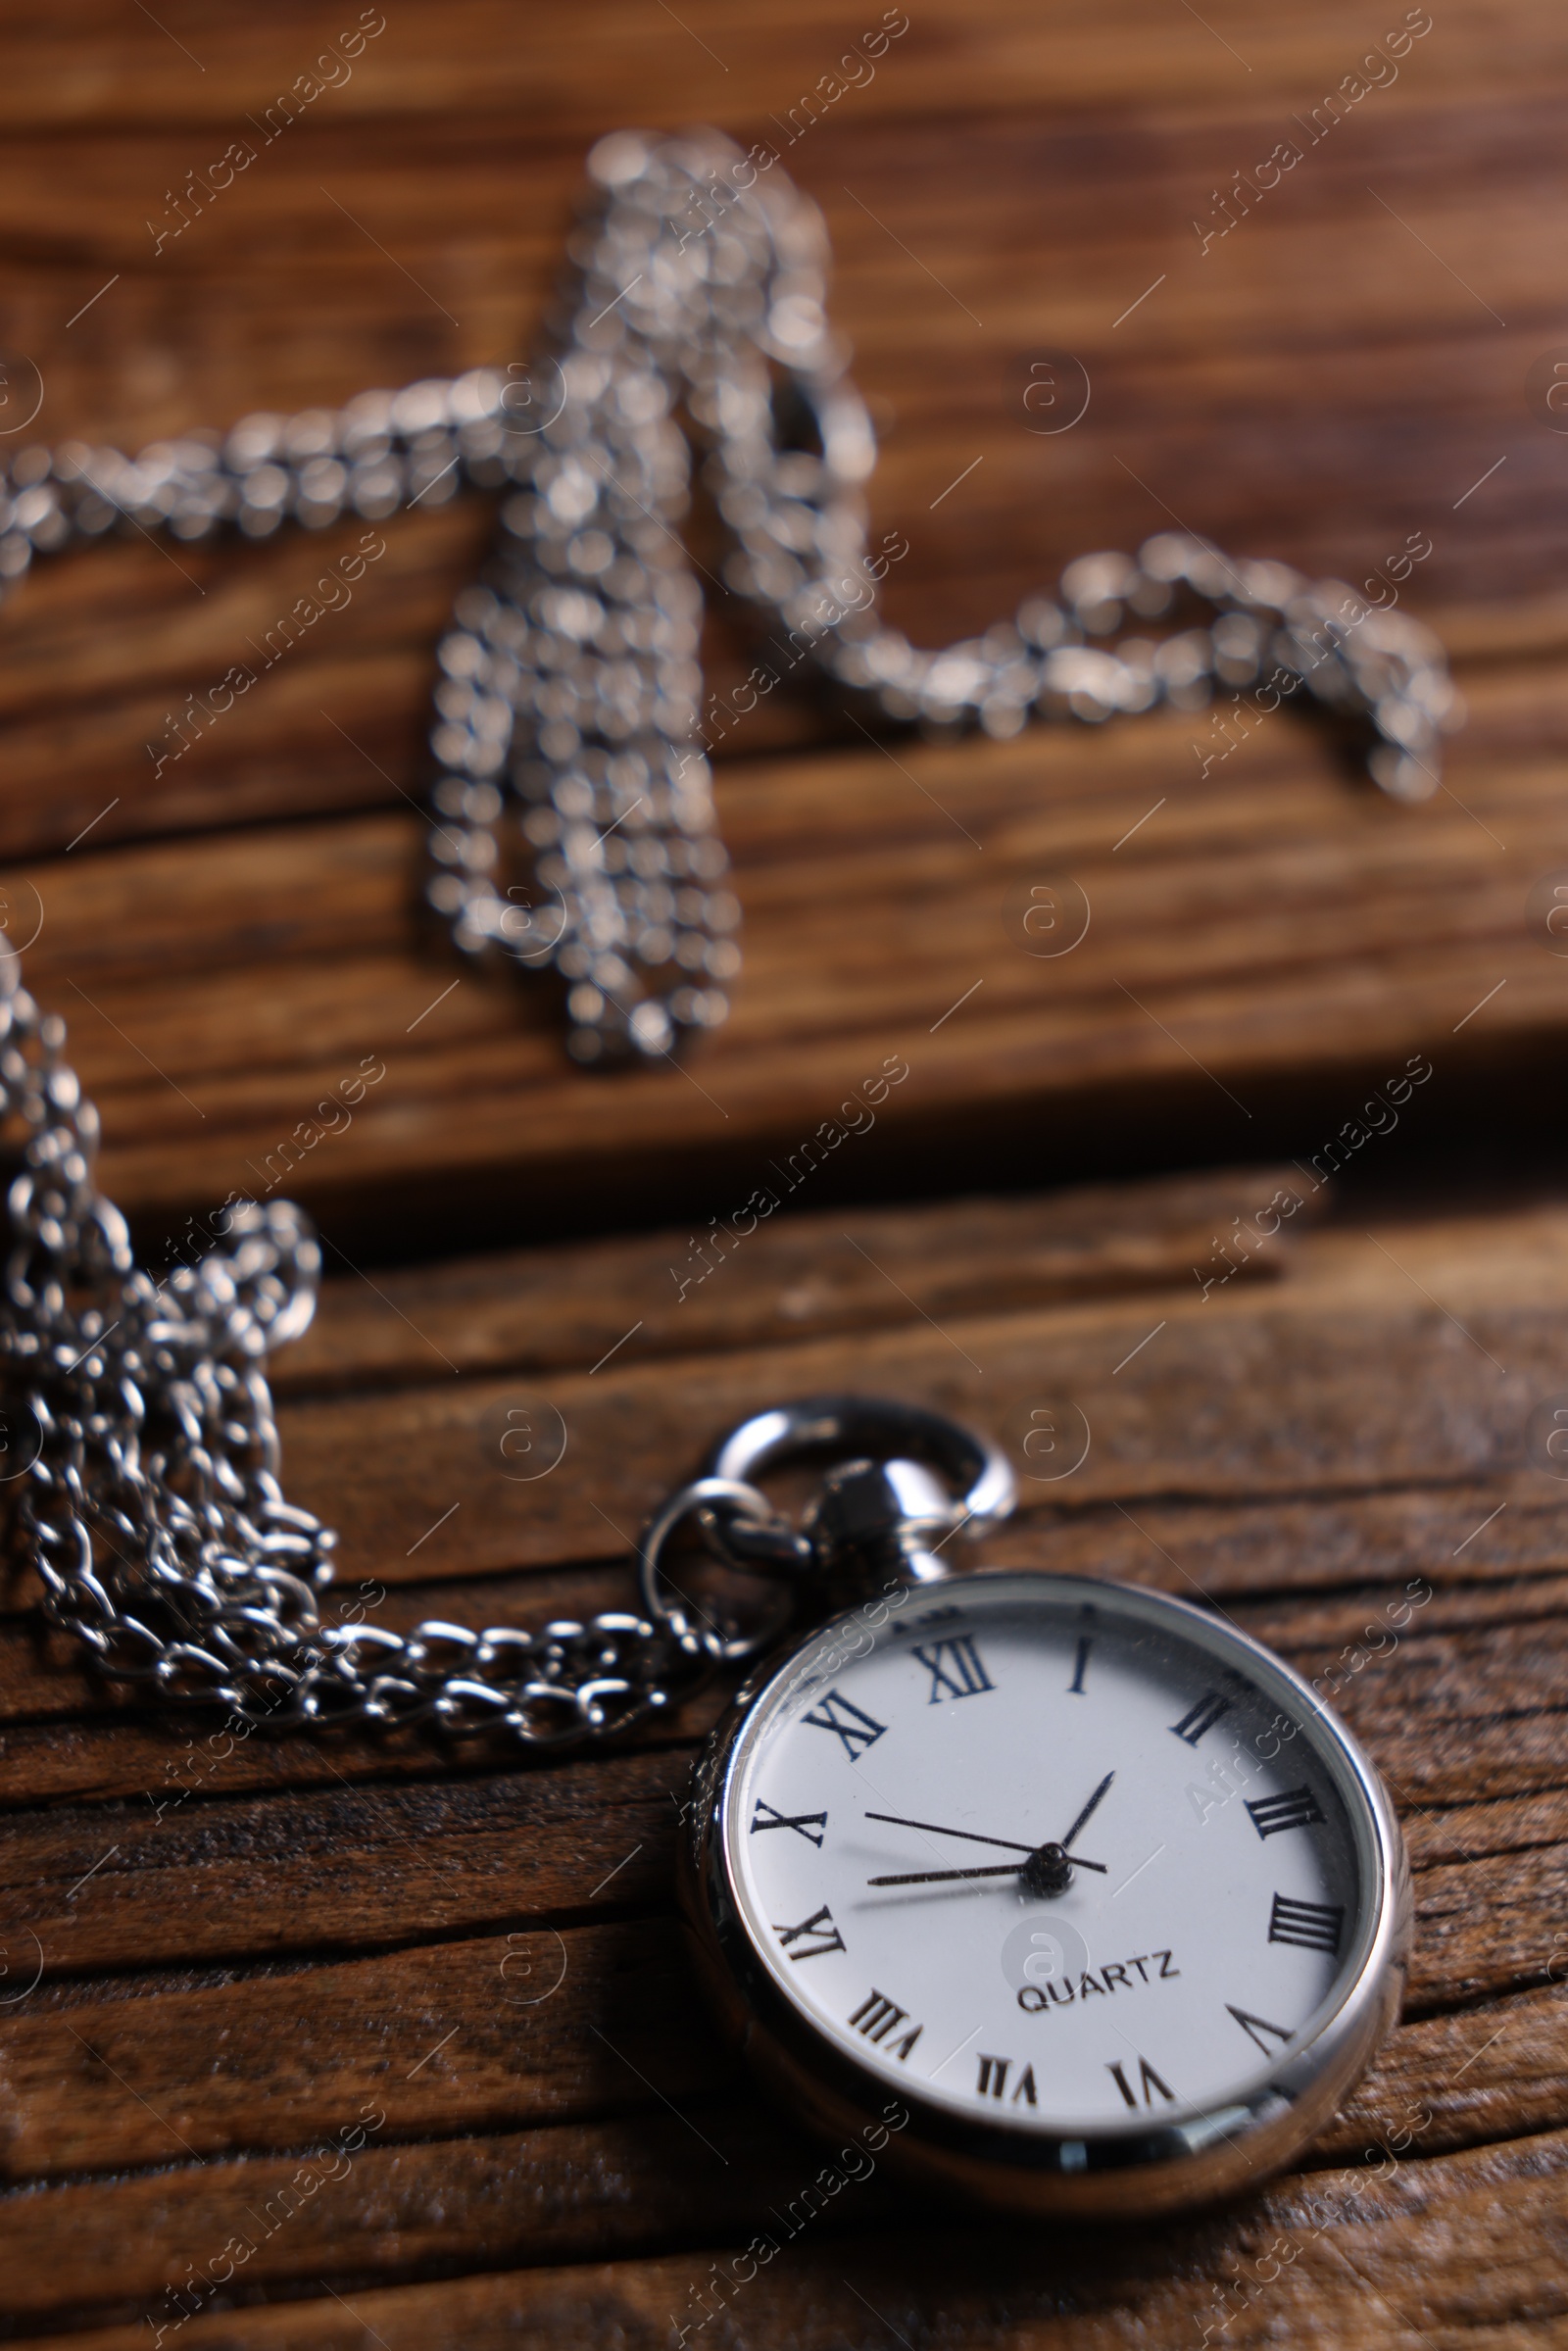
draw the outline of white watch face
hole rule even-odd
[[[1317,2030],[1366,1965],[1383,1886],[1377,1826],[1348,1745],[1316,1700],[1224,1623],[1147,1592],[1070,1578],[996,1574],[905,1594],[872,1630],[860,1613],[814,1637],[760,1696],[732,1758],[721,1829],[729,1878],[747,1933],[784,1995],[841,2052],[906,2092],[989,2123],[1066,2135],[1140,2131],[1226,2106],[1259,2086]]]

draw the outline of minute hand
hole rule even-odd
[[[1083,1808],[1070,1829],[1061,1840],[1063,1848],[1069,1851],[1074,1840],[1108,1790],[1115,1776],[1113,1769],[1105,1775]]]
[[[958,1837],[1027,1854],[1036,1848],[1030,1844],[894,1816],[869,1811],[864,1814],[865,1818],[912,1828],[927,1833]]]
[[[873,1886],[894,1886],[1016,1876],[1020,1874],[1018,1865],[990,1865],[973,1869],[930,1871],[880,1876],[869,1879],[867,1885]],[[1066,1856],[1075,1868],[1086,1868],[1101,1874],[1107,1874],[1106,1865],[1099,1865],[1075,1855]],[[1020,1848],[1030,1852],[1034,1848]]]

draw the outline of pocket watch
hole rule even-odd
[[[1116,1582],[1033,1571],[953,1573],[943,1553],[954,1533],[991,1530],[1013,1503],[1012,1472],[997,1446],[939,1415],[881,1399],[828,1396],[753,1418],[718,1446],[711,1475],[672,1497],[644,1543],[644,1601],[671,1610],[662,1554],[680,1518],[696,1513],[722,1557],[855,1596],[798,1643],[757,1664],[700,1759],[682,1862],[682,1911],[723,2022],[765,2085],[807,2124],[837,2136],[903,2110],[887,2154],[908,2173],[998,2209],[1081,2214],[1154,2212],[1241,2191],[1297,2157],[1341,2105],[1398,2011],[1409,1932],[1410,1886],[1400,1834],[1381,1780],[1355,1739],[1297,1673],[1217,1610]],[[812,1454],[833,1461],[799,1535],[790,1537],[751,1480]]]
[[[708,1475],[676,1491],[645,1535],[637,1562],[645,1613],[479,1631],[434,1619],[406,1632],[320,1617],[333,1535],[284,1496],[263,1354],[309,1323],[318,1254],[296,1213],[281,1203],[231,1205],[213,1252],[157,1283],[133,1266],[124,1222],[91,1178],[97,1122],[10,953],[0,955],[1,1096],[23,1109],[33,1135],[8,1201],[16,1250],[0,1330],[30,1425],[14,1510],[18,1553],[42,1584],[45,1621],[75,1635],[97,1669],[171,1706],[220,1706],[240,1731],[432,1727],[450,1739],[497,1737],[536,1752],[606,1739],[655,1716],[719,1663],[753,1668],[702,1758],[682,1864],[682,1902],[722,2015],[760,2076],[808,2122],[834,2132],[902,2118],[886,2144],[909,2170],[1007,2210],[1154,2210],[1244,2186],[1301,2151],[1348,2092],[1396,2010],[1408,1928],[1409,1883],[1395,1818],[1370,1762],[1304,1682],[1222,1616],[1140,1588],[1032,1572],[951,1573],[949,1544],[998,1525],[1014,1502],[1012,1472],[998,1447],[940,1413],[856,1396],[808,1399],[756,1415],[721,1443]],[[669,1586],[665,1553],[689,1519],[721,1562],[771,1581],[771,1596],[750,1631],[715,1622]],[[752,1481],[812,1460],[828,1466],[798,1528]],[[805,1615],[818,1621],[792,1649],[780,1643]]]
[[[159,1284],[133,1268],[122,1219],[91,1182],[95,1118],[10,956],[0,957],[1,1092],[23,1104],[35,1133],[9,1200],[19,1270],[0,1308],[0,1351],[21,1373],[31,1435],[14,1512],[19,1553],[43,1585],[45,1620],[76,1636],[98,1669],[171,1705],[220,1705],[241,1730],[416,1726],[546,1751],[624,1733],[723,1662],[753,1669],[701,1759],[682,1862],[682,1902],[719,2010],[760,2075],[807,2121],[835,2133],[902,2118],[886,2144],[906,2169],[1006,2210],[1151,2211],[1238,2189],[1298,2154],[1348,2091],[1396,2011],[1411,1901],[1399,1834],[1375,1771],[1347,1730],[1289,1667],[1216,1612],[1108,1580],[1005,1571],[955,1576],[945,1555],[956,1537],[996,1527],[1015,1499],[1007,1460],[990,1441],[916,1405],[857,1396],[808,1399],[754,1416],[720,1444],[710,1474],[676,1491],[645,1535],[637,1562],[645,1614],[476,1631],[433,1619],[408,1633],[319,1618],[333,1537],[283,1495],[263,1353],[310,1320],[317,1251],[291,1209],[245,1203],[226,1212],[221,1247]],[[715,1622],[669,1586],[665,1553],[690,1519],[722,1563],[771,1580],[771,1596],[751,1631]],[[776,1512],[755,1478],[827,1461],[800,1527]],[[819,1620],[792,1649],[780,1643],[805,1614]]]

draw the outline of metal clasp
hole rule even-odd
[[[818,1614],[873,1590],[933,1583],[954,1572],[941,1553],[956,1535],[978,1539],[1012,1510],[1016,1484],[1005,1456],[991,1440],[938,1413],[894,1399],[835,1395],[806,1399],[752,1416],[714,1446],[705,1476],[673,1493],[644,1533],[638,1563],[641,1595],[647,1612],[684,1640],[699,1641],[714,1662],[741,1663],[768,1647],[809,1595]],[[709,1553],[729,1568],[760,1577],[777,1587],[759,1626],[748,1632],[694,1620],[692,1605],[672,1593],[663,1575],[663,1554],[676,1531],[695,1518]],[[772,1506],[754,1481],[767,1471],[828,1455],[822,1481],[797,1528]]]

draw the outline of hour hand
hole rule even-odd
[[[1022,1864],[991,1865],[975,1868],[927,1871],[879,1876],[868,1879],[867,1884],[872,1886],[895,1886],[1016,1876],[1024,1876],[1035,1856],[1036,1848],[1022,1847],[1027,1857]],[[1096,1864],[1075,1854],[1062,1857],[1073,1867],[1088,1869],[1099,1874],[1107,1874],[1106,1865]]]

